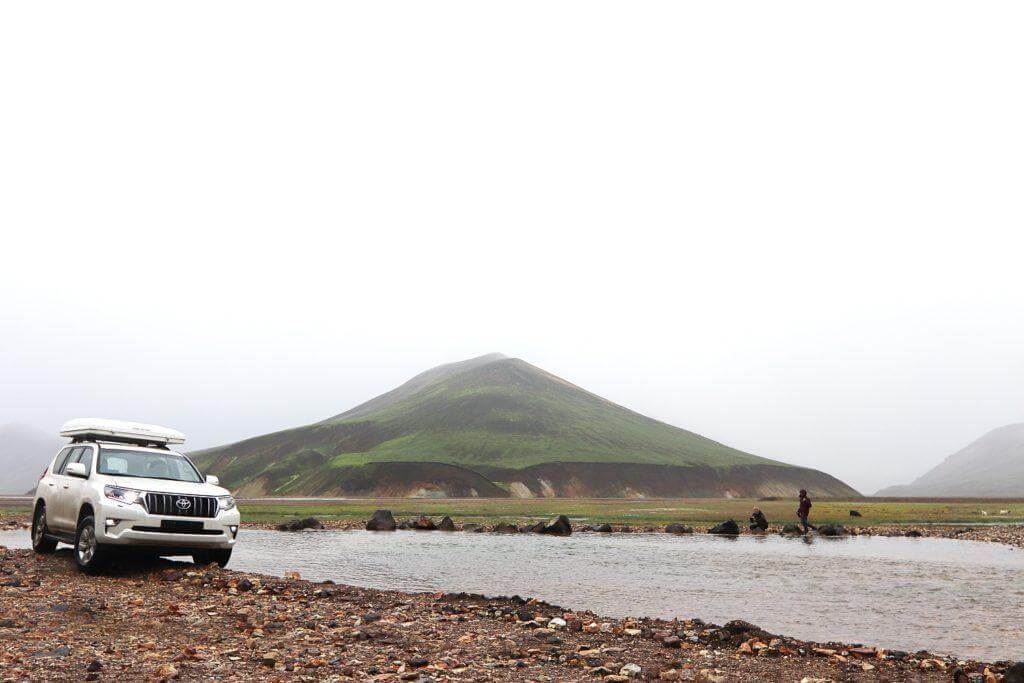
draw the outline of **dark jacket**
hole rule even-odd
[[[756,529],[767,530],[768,528],[768,522],[763,512],[755,512],[750,518],[750,530]]]
[[[808,517],[812,504],[809,497],[804,497],[800,499],[798,511],[797,510],[798,517]]]

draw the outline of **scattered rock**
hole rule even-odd
[[[736,521],[729,519],[708,529],[708,534],[729,535],[738,535],[740,532],[739,527]]]
[[[593,531],[603,533],[608,533],[613,531],[613,530],[610,524],[605,523],[593,527]]]
[[[552,535],[567,536],[572,534],[572,527],[569,518],[565,515],[559,515],[546,526],[544,526],[541,533]]]
[[[383,509],[375,511],[373,515],[366,525],[366,530],[375,531],[395,531],[397,526],[394,516],[390,510]]]
[[[748,622],[741,620],[734,620],[725,624],[723,628],[726,631],[734,635],[744,634],[754,632],[761,632],[760,628]]]
[[[621,667],[619,674],[631,678],[638,677],[642,671],[642,668],[638,665],[634,663],[627,663]]]
[[[179,675],[178,670],[171,664],[167,663],[160,666],[156,672],[157,676],[162,679],[176,679]]]
[[[665,527],[665,533],[680,534],[692,534],[694,530],[692,527],[681,524],[670,524]]]
[[[455,525],[453,521],[449,516],[445,515],[438,526],[438,529],[442,531],[455,531],[456,529]]]
[[[841,525],[835,524],[820,525],[817,530],[819,535],[832,537],[833,536],[840,536],[849,535],[849,531]]]
[[[523,532],[530,533],[535,533],[539,534],[544,532],[545,524],[542,522],[538,522],[534,524],[525,528]]]
[[[801,526],[796,524],[790,523],[786,523],[780,531],[780,535],[789,536],[796,536],[803,535],[803,531]]]
[[[463,525],[463,531],[473,533],[480,533],[485,531],[485,527],[483,525],[474,523],[467,523]]]
[[[912,529],[903,534],[907,537],[917,538],[922,536],[922,534],[919,530]]]
[[[277,525],[277,530],[282,531],[289,531],[293,532],[308,529],[322,529],[323,525],[319,520],[313,517],[287,521]]]
[[[439,529],[430,517],[422,515],[411,523],[411,528],[415,530],[428,531],[433,531]]]
[[[1012,665],[1005,670],[1003,676],[1003,683],[1024,683],[1024,661],[1020,661]]]
[[[498,523],[493,529],[493,533],[501,533],[510,534],[519,533],[519,529],[516,525],[509,523]]]

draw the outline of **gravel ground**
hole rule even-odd
[[[668,622],[640,618],[615,620],[517,598],[499,599],[447,594],[408,594],[302,581],[298,576],[283,579],[166,561],[126,562],[100,578],[78,574],[69,550],[46,555],[0,547],[0,681],[43,680],[402,680],[693,680],[702,681],[946,680],[998,681],[1010,663],[966,662],[927,653],[888,652],[835,643],[815,644],[769,634],[741,621],[719,627],[698,621]],[[859,534],[902,536],[906,534],[1004,543],[1024,548],[1024,526],[878,526],[856,529]],[[341,529],[362,528],[363,522],[330,520],[323,526]],[[2,526],[27,530],[27,519],[7,519]],[[615,527],[615,532],[654,532],[659,529]]]
[[[954,680],[961,671],[961,680],[997,680],[1007,665],[966,662],[920,653],[887,652],[832,643],[814,644],[769,634],[741,621],[719,627],[697,621],[672,622],[644,619],[611,620],[518,598],[496,599],[450,594],[410,594],[308,582],[294,576],[282,579],[164,561],[127,563],[98,578],[77,573],[70,550],[48,555],[0,548],[0,677],[4,680],[372,680],[376,681],[517,680],[554,681],[597,680],[811,681],[818,680]]]

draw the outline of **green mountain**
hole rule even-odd
[[[192,454],[198,465],[244,495],[489,496],[564,496],[599,497],[791,495],[803,487],[818,495],[857,495],[853,489],[827,474],[755,456],[628,410],[519,359],[493,354],[430,369],[395,389],[325,421]]]

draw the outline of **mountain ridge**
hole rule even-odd
[[[876,492],[874,496],[907,496],[1020,497],[1024,488],[1024,423],[1014,423],[993,429],[949,456],[909,484],[886,487]]]
[[[392,495],[399,487],[394,471],[407,473],[407,495],[446,495],[454,490],[474,495],[499,495],[486,481],[507,495],[587,495],[596,491],[621,496],[670,495],[674,489],[694,495],[783,495],[804,487],[823,495],[859,495],[853,489],[824,473],[753,455],[627,409],[518,358],[490,354],[429,369],[394,389],[323,421],[194,453],[195,461],[241,492],[262,495],[342,494],[368,490],[365,468],[370,466]]]

